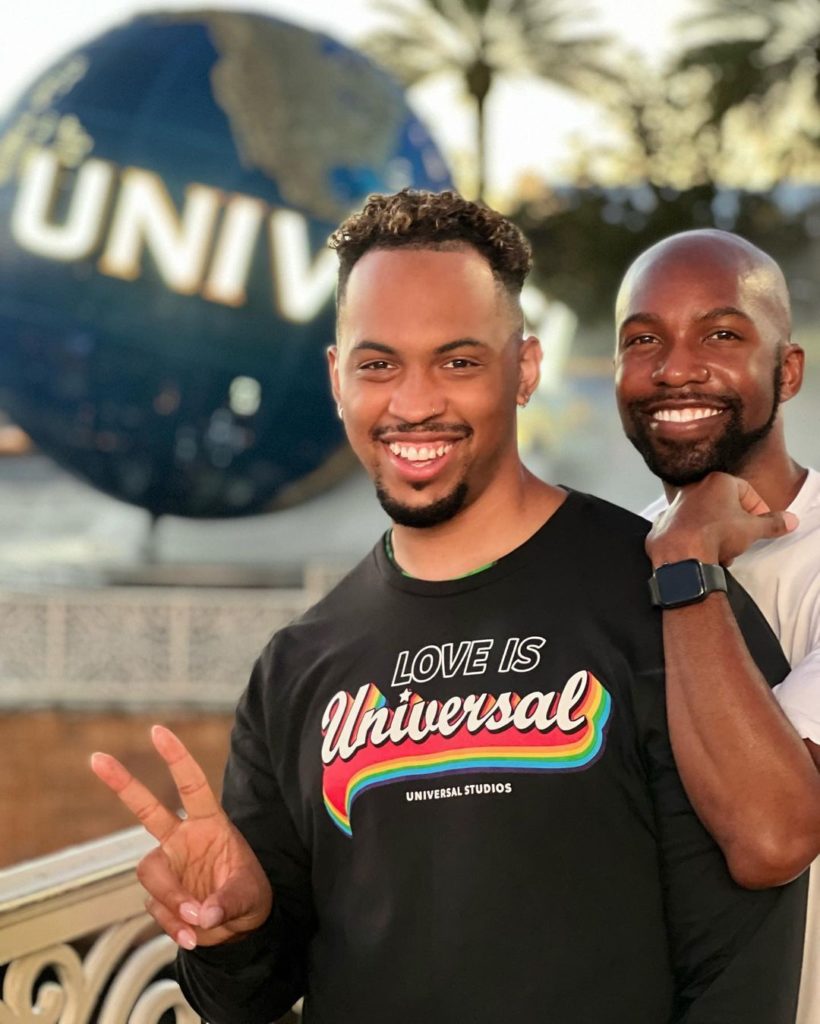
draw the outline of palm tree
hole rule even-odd
[[[486,101],[496,79],[502,75],[529,74],[580,94],[591,95],[612,75],[605,62],[605,50],[610,37],[589,33],[590,12],[567,0],[376,0],[377,7],[392,19],[393,23],[371,35],[364,45],[367,52],[395,74],[408,87],[437,74],[456,74],[474,105],[476,118],[477,195],[483,200],[486,186],[487,141]]]
[[[656,68],[638,53],[624,54],[618,77],[599,98],[610,130],[609,137],[583,139],[576,144],[574,180],[594,182],[599,185],[639,185],[654,190],[685,190],[720,178],[723,155],[721,133],[710,124],[709,81],[705,76],[689,70],[670,73]]]
[[[810,79],[814,102],[820,107],[820,3],[816,0],[700,0],[701,10],[681,22],[682,31],[696,34],[700,38],[684,51],[680,63],[682,67],[703,66],[711,70],[714,82],[712,101],[714,122],[718,122],[731,110],[750,100],[776,106],[783,93],[800,78],[806,76]]]

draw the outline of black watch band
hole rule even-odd
[[[687,559],[677,562],[664,564],[655,569],[649,581],[650,596],[652,605],[664,609],[677,608],[702,601],[711,593],[718,591],[726,592],[727,586],[725,572],[720,565],[703,563],[695,559]]]

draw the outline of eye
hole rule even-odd
[[[479,366],[480,365],[476,360],[462,356],[456,356],[444,363],[444,367],[456,370],[462,370],[471,369]]]
[[[735,331],[725,328],[721,328],[715,330],[708,335],[708,338],[720,341],[731,340],[739,340],[740,336]]]
[[[384,371],[392,369],[394,364],[384,359],[373,359],[359,364],[357,368],[359,371],[370,372],[375,372]]]
[[[626,349],[635,346],[639,346],[657,343],[659,340],[655,335],[649,334],[637,334],[624,337],[621,342],[621,348]]]

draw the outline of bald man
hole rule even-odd
[[[792,340],[789,296],[783,274],[773,259],[741,237],[715,229],[674,234],[643,253],[629,268],[617,297],[616,396],[625,433],[664,485],[665,496],[643,512],[655,522],[646,542],[663,617],[669,723],[676,759],[693,804],[722,847],[736,880],[751,887],[779,884],[803,870],[820,852],[820,737],[820,473],[800,466],[787,452],[781,406],[801,389],[804,353]],[[753,665],[731,617],[716,566],[728,566],[759,605],[780,639],[793,670],[773,695]],[[814,865],[798,1024],[820,1022],[820,867]],[[704,663],[720,671],[701,672]]]

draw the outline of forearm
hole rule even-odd
[[[238,941],[178,953],[177,976],[188,1001],[211,1024],[267,1024],[283,1015],[305,993],[307,950],[315,926],[310,875],[310,856],[301,839],[271,763],[276,744],[268,729],[271,714],[269,706],[270,648],[266,649],[254,667],[250,682],[238,705],[222,792],[223,809],[254,852],[273,890],[273,907],[264,925]]]
[[[780,884],[801,872],[820,852],[820,776],[806,748],[778,706],[766,682],[752,661],[725,595],[715,593],[700,603],[663,612],[668,720],[672,746],[686,790],[701,819],[723,849],[733,876],[739,883],[753,887]]]

